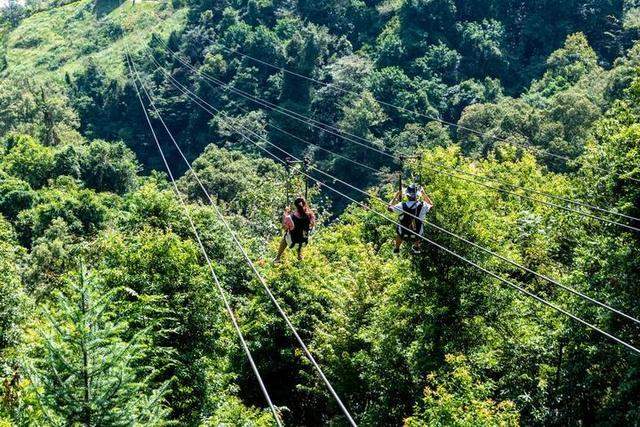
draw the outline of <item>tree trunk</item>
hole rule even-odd
[[[90,403],[91,395],[90,391],[89,368],[88,352],[86,346],[85,338],[84,335],[81,339],[81,348],[83,360],[83,365],[82,369],[84,393],[83,400],[83,424],[87,427],[91,427],[91,410]],[[83,315],[83,323],[86,321],[86,317],[88,310],[88,304],[86,290],[83,285],[81,308]],[[81,280],[84,281],[84,270],[81,273]],[[83,327],[90,326],[83,324]]]

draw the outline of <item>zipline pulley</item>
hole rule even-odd
[[[403,185],[403,180],[405,169],[405,164],[406,160],[415,160],[419,161],[422,159],[422,155],[415,155],[411,156],[402,154],[398,156],[400,165],[399,172],[399,177],[398,181],[399,189],[400,194],[402,194],[404,190]],[[419,167],[418,183],[422,186],[422,169],[423,168]],[[411,179],[413,181],[415,181],[415,176],[412,170]]]

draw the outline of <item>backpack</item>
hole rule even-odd
[[[424,206],[423,202],[417,202],[411,209],[406,201],[402,205],[403,213],[400,217],[400,225],[398,229],[399,234],[404,237],[415,237],[414,233],[418,234],[422,228],[423,222],[418,218]]]

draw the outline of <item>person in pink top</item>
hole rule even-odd
[[[288,245],[291,249],[298,244],[298,259],[302,260],[302,247],[308,243],[308,238],[310,230],[315,226],[316,220],[315,215],[308,205],[306,201],[303,197],[297,197],[294,202],[295,210],[292,214],[290,208],[286,208],[283,217],[283,226],[285,230],[285,234],[282,240],[276,257],[273,263],[279,263],[282,256]]]

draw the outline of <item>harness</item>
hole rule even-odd
[[[403,202],[402,206],[403,212],[399,218],[398,234],[403,237],[416,237],[416,234],[420,234],[423,225],[423,221],[419,219],[419,215],[423,208],[424,204],[423,202],[416,202],[412,208],[410,208],[407,202]]]

